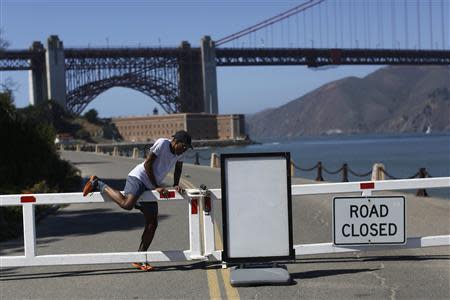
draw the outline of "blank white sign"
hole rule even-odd
[[[226,207],[228,246],[228,258],[288,256],[290,252],[289,245],[289,221],[287,181],[287,168],[286,157],[235,157],[225,159]]]

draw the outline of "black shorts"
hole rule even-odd
[[[129,194],[136,195],[134,196],[140,197],[147,189],[143,183],[137,178],[133,176],[128,176],[126,182],[125,186],[124,191],[125,196]],[[158,216],[158,202],[138,202],[135,204],[135,208],[141,210],[145,215]]]

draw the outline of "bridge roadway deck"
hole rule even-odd
[[[2,268],[0,278],[0,299],[92,299],[109,298],[118,299],[202,299],[210,298],[273,299],[346,299],[357,298],[380,299],[448,299],[450,295],[450,247],[398,250],[352,254],[316,255],[298,258],[295,262],[286,264],[296,283],[290,286],[231,288],[229,284],[229,271],[222,269],[218,263],[156,263],[157,270],[147,273],[135,271],[128,264],[98,265],[57,266],[19,268]],[[135,251],[138,246],[143,220],[138,211],[123,211],[113,203],[71,205],[44,219],[37,226],[38,254],[48,254]],[[303,197],[293,199],[294,244],[331,242],[331,195]],[[407,194],[408,236],[450,234],[450,201],[431,198],[419,198]],[[160,203],[160,224],[150,250],[188,249],[188,233],[187,204]],[[63,157],[73,162],[82,171],[83,177],[93,173],[122,189],[126,175],[138,160],[75,152],[62,152]],[[185,164],[183,179],[196,186],[203,183],[212,188],[219,188],[219,170]],[[20,255],[23,250],[23,242],[18,240],[1,243],[0,255]],[[295,178],[293,183],[301,183],[305,180]],[[216,241],[216,248],[221,246],[219,237]]]

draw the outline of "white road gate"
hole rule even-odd
[[[171,198],[163,198],[157,191],[145,192],[139,200],[144,202],[159,201],[189,201],[189,221],[190,249],[186,250],[135,252],[103,253],[71,254],[47,255],[36,255],[35,212],[35,205],[54,204],[95,203],[105,201],[100,193],[94,193],[88,197],[83,197],[81,193],[28,194],[20,195],[0,195],[0,206],[23,206],[24,250],[24,256],[0,256],[0,264],[2,267],[23,266],[60,265],[85,264],[121,263],[134,262],[155,262],[182,261],[198,259],[205,259],[201,252],[200,220],[199,219],[198,206],[199,200],[198,196],[198,191],[192,189],[193,195],[190,194],[191,190],[188,190],[186,195],[181,195],[171,190]]]
[[[24,240],[25,253],[21,256],[0,256],[0,263],[1,267],[26,266],[53,265],[122,263],[139,261],[156,262],[161,262],[195,260],[221,260],[221,250],[215,249],[214,240],[214,214],[218,212],[214,210],[214,202],[221,199],[221,189],[204,190],[190,189],[184,196],[174,192],[170,199],[163,198],[155,191],[143,193],[141,201],[189,201],[189,207],[188,211],[189,217],[190,250],[137,252],[101,253],[79,254],[36,255],[36,240],[34,206],[45,204],[63,204],[105,202],[103,198],[98,192],[86,198],[80,193],[5,195],[0,195],[0,206],[23,206]],[[292,185],[292,196],[323,194],[333,194],[359,192],[364,196],[370,197],[373,191],[450,187],[450,177],[379,181],[371,182],[328,183],[320,184]],[[450,246],[450,235],[419,237],[408,238],[405,244],[401,245],[377,246],[352,246],[340,247],[329,243],[294,245],[296,256],[316,254],[368,251],[446,246]],[[200,229],[200,218],[203,218],[203,225]]]
[[[328,183],[297,185],[291,185],[292,196],[347,193],[358,192],[363,196],[369,197],[375,191],[411,190],[425,188],[446,188],[450,187],[450,177],[437,177],[435,178],[393,180],[362,182]],[[332,243],[302,244],[294,246],[296,256],[319,254],[340,253],[349,252],[370,251],[417,248],[440,246],[450,246],[450,235],[440,235],[438,236],[416,237],[408,238],[405,244],[400,245],[378,246],[349,246],[343,247],[337,246]],[[221,251],[214,250],[212,251],[205,251],[205,255],[221,261]],[[214,200],[221,200],[221,189],[210,190]],[[215,232],[211,224],[210,228],[206,228],[204,232]],[[214,249],[213,245],[210,245],[204,249]],[[294,221],[296,216],[293,216]]]

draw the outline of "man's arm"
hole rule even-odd
[[[177,161],[175,165],[174,178],[174,186],[178,186],[179,184],[180,179],[182,171],[183,163],[184,162]]]
[[[178,192],[179,188],[181,190],[179,186],[179,183],[182,171],[183,163],[184,162],[177,161],[175,165],[174,178],[174,188],[175,186]]]
[[[150,181],[156,190],[159,186],[157,182],[153,172],[153,164],[157,157],[153,152],[150,152],[149,156],[146,159],[144,165],[147,175]]]

